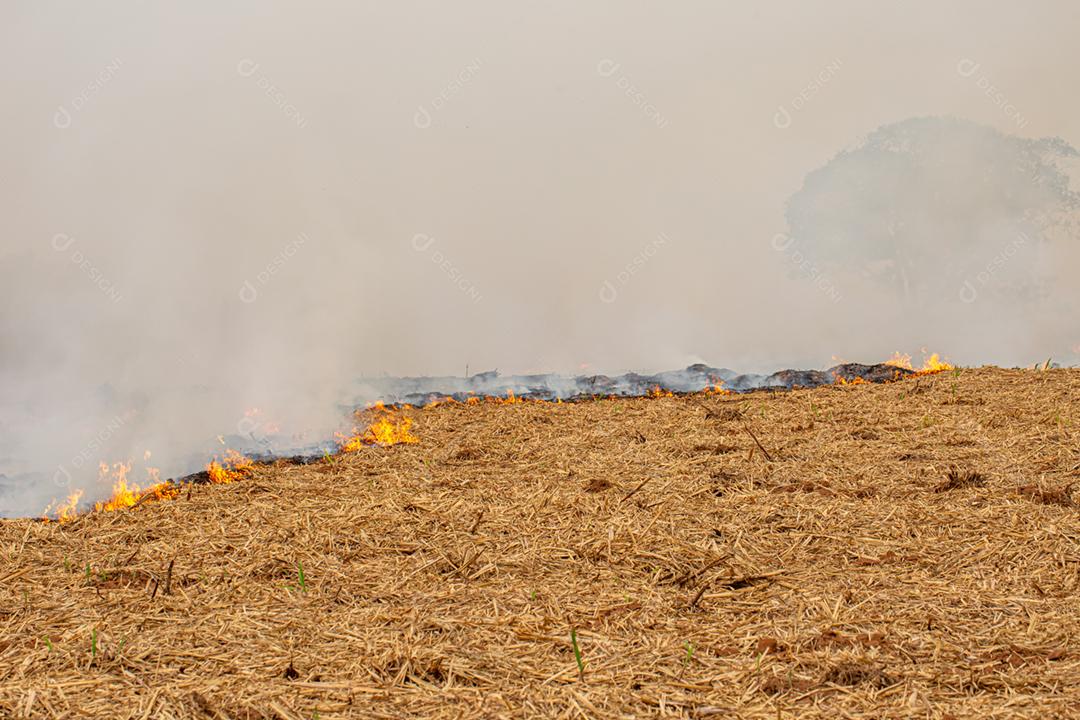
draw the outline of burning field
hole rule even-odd
[[[822,387],[734,394],[724,382],[685,394],[660,389],[644,397],[602,397],[574,402],[440,398],[425,407],[380,405],[363,413],[357,431],[339,438],[340,452],[263,464],[230,454],[187,481],[134,490],[126,485],[91,512],[74,513],[78,500],[41,519],[0,521],[0,715],[7,717],[331,718],[340,717],[729,717],[1044,717],[1069,715],[1080,703],[1080,614],[1080,511],[1071,489],[1080,476],[1080,372],[1073,370],[908,370],[892,366],[880,384],[841,374]],[[819,384],[800,377],[760,386]]]

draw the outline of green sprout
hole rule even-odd
[[[572,628],[570,633],[573,650],[578,668],[579,672],[579,677],[583,677],[585,666],[578,643],[576,629]]]
[[[297,561],[297,568],[298,582],[296,586],[288,585],[284,586],[287,591],[291,591],[298,590],[306,594],[307,590],[306,585],[306,578],[301,561]]]

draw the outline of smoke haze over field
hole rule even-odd
[[[646,372],[704,362],[748,372],[831,365],[834,357],[869,362],[925,346],[961,364],[1030,364],[1049,356],[1068,364],[1080,355],[1080,247],[1069,193],[1080,187],[1072,146],[1080,145],[1076,8],[1066,1],[991,8],[977,2],[884,4],[558,2],[539,5],[492,2],[117,4],[7,3],[0,9],[0,128],[0,475],[0,515],[35,513],[73,486],[95,491],[96,464],[155,454],[151,464],[176,473],[221,448],[214,438],[273,423],[312,442],[335,427],[360,375],[462,374],[464,370]],[[1046,213],[1036,232],[980,193],[927,194],[924,189],[986,182]],[[866,139],[914,128],[900,164],[867,150]],[[898,248],[942,246],[948,264],[866,250],[894,239]],[[1028,141],[1047,152],[1022,173],[1000,161]],[[1073,182],[1060,192],[1037,190],[1056,173]],[[947,134],[949,152],[926,151]]]

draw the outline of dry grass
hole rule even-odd
[[[1080,372],[982,369],[880,386],[863,385],[734,397],[603,400],[578,404],[448,405],[410,412],[420,445],[365,449],[327,464],[263,467],[241,484],[196,487],[190,496],[61,525],[26,521],[0,522],[0,715],[10,717],[239,718],[437,717],[1065,717],[1080,708],[1080,514],[1068,491],[1080,475]]]

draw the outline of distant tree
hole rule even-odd
[[[1007,282],[1018,295],[1038,291],[1033,269],[1020,261],[1006,273],[987,272],[1009,244],[1038,246],[1075,227],[1080,198],[1071,188],[1066,163],[1080,154],[1061,138],[1023,139],[965,120],[929,117],[914,118],[879,128],[853,149],[841,152],[823,167],[808,174],[802,189],[790,198],[785,214],[793,240],[821,265],[854,269],[890,287],[905,301],[954,298],[958,290],[975,278],[998,287]]]

